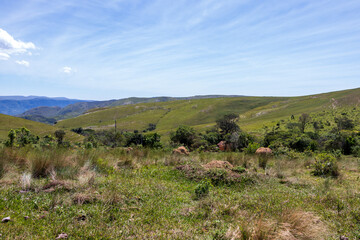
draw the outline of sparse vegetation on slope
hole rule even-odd
[[[50,134],[54,134],[54,133],[58,128],[46,124],[33,121],[27,120],[20,118],[6,115],[0,114],[0,140],[4,140],[7,138],[9,130],[12,129],[20,128],[24,127],[28,129],[33,133],[39,136],[44,136]],[[80,136],[70,131],[66,131],[68,139],[72,141],[82,141],[83,137]]]
[[[90,112],[75,118],[59,121],[58,127],[69,129],[80,127],[90,127],[94,129],[100,129],[113,128],[114,120],[116,119],[120,129],[132,131],[135,130],[143,131],[149,123],[156,123],[157,127],[156,131],[162,134],[167,134],[172,130],[176,129],[179,125],[188,125],[200,130],[204,130],[213,126],[218,118],[228,113],[234,113],[239,114],[240,118],[238,122],[242,129],[250,131],[259,132],[266,125],[275,125],[277,121],[294,115],[297,119],[303,113],[313,113],[325,110],[340,108],[344,106],[355,106],[359,104],[360,98],[360,89],[355,89],[343,91],[316,95],[290,98],[268,97],[244,97],[183,100],[167,102],[138,104],[116,107]]]

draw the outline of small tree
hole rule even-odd
[[[240,129],[238,125],[236,123],[238,119],[238,115],[234,113],[224,115],[221,119],[216,120],[216,124],[222,134],[225,135],[231,133],[238,132]]]
[[[14,146],[14,144],[16,137],[16,131],[12,129],[11,129],[8,134],[8,139],[5,143],[6,146],[10,147]]]
[[[175,133],[171,133],[171,141],[178,144],[182,144],[188,147],[189,147],[194,143],[195,137],[195,130],[188,126],[182,125],[178,127]]]
[[[63,142],[65,134],[66,134],[64,130],[56,130],[55,133],[55,137],[57,140],[58,145],[61,145]]]
[[[303,133],[304,133],[306,126],[310,121],[311,119],[310,115],[306,113],[303,113],[299,118],[300,127],[300,131]]]
[[[160,135],[156,133],[152,133],[144,135],[143,140],[143,146],[145,147],[156,148],[160,148],[161,146],[160,139]]]

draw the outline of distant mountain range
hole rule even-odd
[[[202,96],[180,97],[162,97],[142,98],[138,98],[134,97],[115,100],[99,101],[92,101],[70,100],[67,101],[76,101],[62,106],[60,105],[40,104],[32,108],[27,109],[19,114],[7,114],[10,115],[14,115],[30,120],[51,124],[55,123],[58,120],[66,119],[76,117],[80,115],[85,113],[90,110],[100,108],[102,109],[110,107],[133,104],[142,103],[165,102],[177,100],[181,100],[204,99],[209,98],[232,97],[240,97],[237,95],[206,95]],[[33,101],[37,98],[29,100],[21,100],[17,102],[29,101]],[[58,101],[65,101],[67,100],[55,100]],[[11,101],[9,100],[2,100],[5,101]],[[1,114],[1,107],[0,112]]]
[[[83,100],[74,99],[70,99],[59,97],[53,98],[37,96],[0,96],[0,113],[13,116],[21,114],[26,111],[34,108],[42,106],[55,107],[64,107],[70,104],[74,104],[75,103],[85,101]]]

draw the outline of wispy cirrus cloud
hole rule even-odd
[[[0,52],[0,60],[7,60],[11,57],[6,53],[4,53]]]
[[[29,67],[30,63],[29,62],[24,60],[19,60],[21,61],[15,61],[17,64],[22,65],[28,67]]]

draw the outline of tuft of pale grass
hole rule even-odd
[[[32,181],[32,174],[27,172],[26,172],[22,174],[20,179],[20,183],[23,190],[27,190],[30,189]]]
[[[80,187],[81,186],[92,186],[94,184],[95,180],[96,173],[93,171],[87,170],[89,171],[85,171],[79,174],[78,179]]]
[[[82,205],[85,204],[89,204],[94,202],[98,199],[97,198],[96,194],[90,193],[75,193],[72,198],[74,204]]]
[[[319,217],[314,214],[310,212],[306,212],[299,210],[295,211],[287,211],[282,214],[280,221],[281,221],[279,229],[274,235],[275,239],[284,240],[290,240],[295,239],[303,240],[322,239],[326,239],[327,228],[325,224],[321,221]]]
[[[88,186],[92,186],[94,184],[95,180],[96,174],[91,168],[91,164],[88,160],[88,162],[85,162],[83,167],[80,170],[80,172],[78,176],[78,181],[80,186],[84,186],[84,187]]]
[[[231,226],[225,235],[226,239],[233,240],[263,240],[267,239],[288,240],[300,240],[327,239],[327,226],[321,221],[319,217],[310,212],[307,212],[300,210],[294,211],[285,211],[277,221],[270,219],[263,219],[262,217],[255,219],[251,219],[243,223],[239,226]]]

